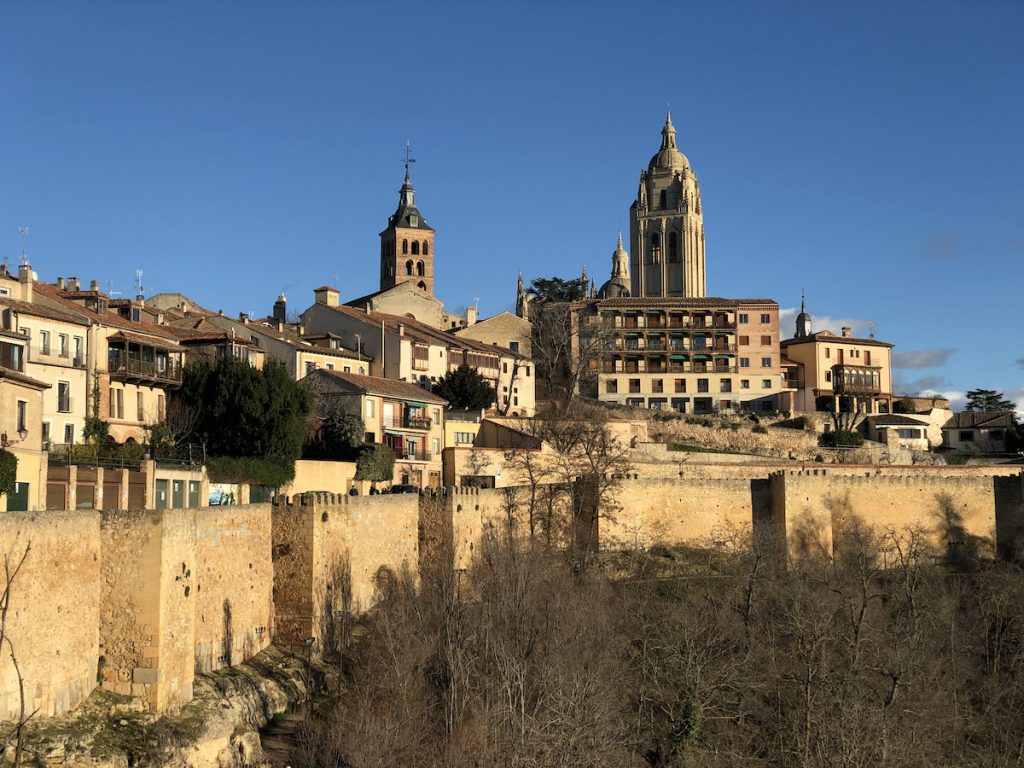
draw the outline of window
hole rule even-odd
[[[766,346],[770,346],[772,343],[772,337],[769,335],[761,335],[761,345]]]
[[[503,361],[502,366],[502,372],[504,373],[508,373],[508,365],[507,361]]]
[[[738,345],[744,346],[749,344],[749,336],[745,335],[739,335],[738,338]]]
[[[973,433],[970,431],[959,431],[959,442],[973,442]]]
[[[429,246],[427,241],[423,241],[422,246],[422,254],[425,255],[429,255]]]
[[[409,276],[413,275],[414,264],[412,260],[407,260],[405,267],[405,275]]]
[[[42,439],[45,441],[49,440],[50,432],[50,423],[43,421],[42,424]]]
[[[58,412],[67,413],[71,411],[70,402],[70,384],[67,382],[60,381],[57,386],[57,400],[58,398],[57,408]]]
[[[474,434],[470,432],[455,432],[455,440],[456,444],[472,444],[474,441]]]
[[[50,332],[46,331],[40,331],[40,352],[45,355],[50,355]]]
[[[768,313],[761,313],[761,324],[771,324],[771,315]]]
[[[869,351],[865,351],[865,365],[871,366],[871,352]]]
[[[73,341],[73,360],[75,365],[84,365],[84,361],[82,353],[83,338],[76,336]]]
[[[740,388],[743,389],[750,389],[750,380],[748,379],[741,379],[740,384]]]
[[[606,381],[606,394],[618,394],[618,383],[616,379],[610,379]]]
[[[375,415],[375,401],[370,399],[366,399],[364,407],[365,417],[369,418],[373,418]]]
[[[677,393],[686,393],[686,379],[674,379],[674,391]]]
[[[761,368],[768,368],[772,367],[772,357],[761,357]]]
[[[662,190],[659,195],[659,203],[660,209],[667,209],[667,194],[666,190]]]
[[[669,234],[669,262],[679,262],[677,235],[674,231]]]
[[[750,367],[750,362],[749,358],[741,357],[739,360],[739,367],[746,368]]]
[[[657,232],[651,235],[650,241],[652,250],[653,260],[656,262],[660,261],[661,245],[660,235]]]
[[[411,255],[419,255],[419,241],[413,241],[411,247]]]
[[[719,400],[719,405],[720,409],[725,410],[731,410],[732,406],[732,401],[727,399]]]
[[[317,364],[314,362],[305,362],[305,370],[307,376],[317,369]]]
[[[744,324],[749,322],[748,314],[743,313],[739,313],[738,319],[739,323]]]
[[[417,275],[422,277],[425,273],[425,267],[423,261],[418,261],[416,267]]]
[[[75,432],[75,428],[73,424],[66,424],[64,432],[64,440],[66,444],[71,444],[74,442]]]
[[[663,379],[652,379],[652,393],[661,393],[664,391],[663,384]]]
[[[67,334],[59,334],[58,340],[59,356],[67,358],[69,355],[69,338]]]
[[[404,239],[403,238],[402,245],[402,253],[403,255],[408,254],[408,241]]]
[[[18,400],[17,405],[17,428],[19,432],[27,431],[27,401]]]
[[[830,359],[831,357],[831,349],[827,347],[825,349],[825,355],[826,359]]]
[[[140,423],[145,421],[144,406],[144,393],[140,390],[137,394],[137,419]]]
[[[762,389],[771,389],[772,387],[772,380],[770,379],[763,379],[762,382]]]
[[[694,413],[709,413],[713,411],[712,398],[694,398]]]
[[[640,379],[629,379],[629,393],[640,393]]]
[[[440,442],[438,438],[431,438],[431,446],[432,454],[436,456],[436,455],[440,453]]]
[[[724,393],[728,392],[732,392],[732,383],[731,379],[722,379],[720,382],[720,391]]]
[[[709,392],[709,379],[705,378],[698,378],[697,381],[698,392],[704,393]]]
[[[530,366],[526,366],[525,370],[525,374],[528,378],[530,375]]]

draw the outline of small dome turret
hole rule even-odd
[[[660,149],[651,159],[648,171],[663,170],[679,171],[691,169],[687,158],[678,149],[676,142],[676,131],[672,123],[669,111],[666,117],[666,123],[662,130],[662,140]]]

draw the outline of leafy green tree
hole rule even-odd
[[[283,365],[275,361],[267,362],[260,371],[230,356],[223,356],[212,363],[201,362],[186,369],[182,389],[174,396],[197,411],[191,438],[206,444],[208,453],[213,456],[252,457],[285,462],[292,466],[301,453],[305,435],[305,420],[310,408],[309,394],[292,379]]]
[[[112,442],[109,433],[109,423],[100,417],[100,409],[101,391],[99,381],[99,373],[96,369],[92,371],[92,385],[90,395],[89,411],[85,418],[83,429],[83,438],[87,443],[98,446],[102,446]]]
[[[363,443],[365,435],[365,426],[363,420],[357,415],[345,409],[337,403],[329,402],[323,406],[325,412],[322,416],[313,418],[317,425],[307,441],[305,455],[309,457],[326,458],[338,460],[350,460]]]
[[[897,414],[912,414],[916,413],[916,409],[913,400],[908,397],[903,397],[893,402],[893,412]]]
[[[965,407],[966,411],[984,412],[997,411],[1014,411],[1016,407],[1015,403],[1005,398],[1001,391],[983,389],[976,389],[966,393],[967,402]]]
[[[0,449],[0,495],[10,494],[14,492],[16,483],[17,467],[18,460],[16,456],[11,452],[5,449]]]
[[[371,444],[363,447],[357,460],[356,467],[355,479],[376,482],[390,481],[393,476],[396,457],[394,451],[390,446],[383,444]]]
[[[575,278],[567,280],[554,276],[549,278],[537,278],[531,281],[529,292],[534,295],[533,304],[538,305],[569,302],[581,300],[586,297],[588,286],[584,284],[582,277]]]
[[[478,410],[489,407],[495,402],[496,394],[494,387],[483,378],[475,368],[462,364],[455,370],[450,372],[440,379],[432,388],[433,393],[447,400],[451,408]]]

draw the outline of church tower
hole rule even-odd
[[[400,283],[411,282],[432,296],[434,285],[434,230],[426,223],[415,204],[415,191],[410,179],[409,168],[411,160],[407,159],[405,166],[405,178],[399,194],[399,203],[395,212],[389,219],[387,228],[380,233],[380,291],[394,287]]]
[[[696,175],[691,168],[688,159],[679,150],[676,143],[676,131],[668,113],[663,130],[660,150],[652,157],[647,170],[641,172],[637,197],[630,210],[632,295],[643,297],[702,297],[706,295],[705,250],[701,195]]]

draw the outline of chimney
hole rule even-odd
[[[91,280],[90,282],[90,286],[89,290],[92,291],[98,291],[99,289],[99,284],[97,280]]]
[[[473,325],[477,322],[478,310],[476,306],[468,306],[466,310],[466,322],[467,326]]]
[[[852,331],[851,327],[845,326],[841,328],[842,337],[852,337]]]
[[[56,285],[59,290],[64,290],[65,286],[65,281],[64,277],[58,277],[56,281]]]
[[[273,310],[272,314],[273,318],[277,323],[279,327],[286,321],[286,297],[282,292],[273,305]]]
[[[282,320],[278,320],[276,323],[276,328],[279,333],[283,333],[285,324]]]
[[[335,307],[339,306],[339,301],[340,295],[337,289],[329,286],[322,286],[314,290],[314,295],[316,303],[325,305],[329,307]]]
[[[249,318],[248,314],[240,312],[239,315],[239,321],[247,326],[249,322]]]
[[[67,290],[73,292],[79,291],[79,279],[76,277],[69,277],[67,281]]]
[[[31,303],[33,299],[33,274],[31,266],[27,262],[19,266],[18,275],[19,282],[22,287],[21,296],[21,300]]]
[[[398,335],[400,336],[404,336],[405,328],[405,327],[404,323],[400,322],[397,325]]]

